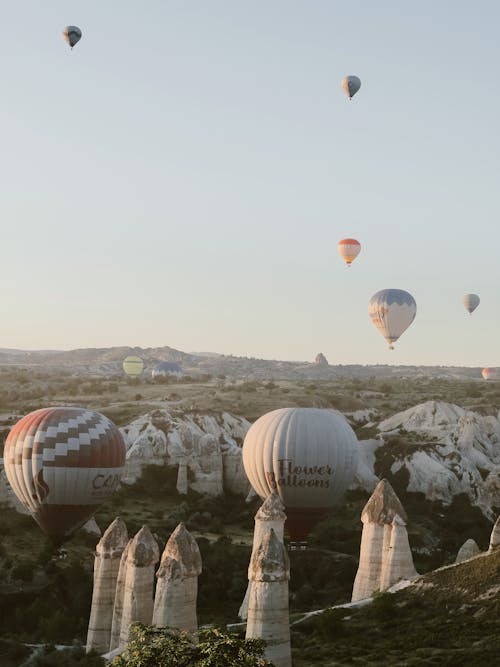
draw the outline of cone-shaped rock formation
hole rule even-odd
[[[121,558],[128,541],[127,529],[125,524],[118,516],[106,530],[96,547],[94,566],[93,595],[87,638],[87,652],[93,649],[98,652],[103,653],[108,651],[110,643],[117,577]]]
[[[152,623],[153,603],[154,575],[155,567],[159,559],[159,549],[156,541],[147,526],[143,526],[132,540],[128,548],[123,598],[119,647],[124,648],[128,642],[131,623],[139,622],[148,625]]]
[[[291,655],[288,600],[289,560],[285,547],[272,528],[268,528],[252,555],[249,567],[249,578],[251,585],[249,599],[246,638],[263,638],[267,644],[265,654],[266,658],[274,663],[275,667],[292,667]]]
[[[154,604],[153,619],[153,625],[170,627],[192,632],[196,631],[197,627],[196,602],[197,597],[198,577],[202,569],[201,557],[198,546],[195,540],[181,522],[170,537],[166,545],[157,574],[158,580]]]
[[[500,515],[499,515],[493,528],[490,539],[489,550],[491,551],[495,549],[500,547]]]
[[[389,587],[401,579],[413,578],[417,575],[413,562],[406,529],[406,513],[388,480],[383,479],[378,484],[363,510],[361,516],[363,527],[361,542],[359,565],[353,588],[352,602],[369,597],[375,592]]]
[[[477,555],[481,551],[474,539],[467,539],[464,543],[459,550],[456,558],[455,563],[460,563],[473,557]]]

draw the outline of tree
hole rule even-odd
[[[160,628],[135,624],[131,631],[131,638],[124,653],[113,660],[112,667],[273,667],[273,663],[263,658],[266,641],[258,639],[241,639],[237,635],[225,633],[218,629],[212,628],[201,630],[194,637],[186,633],[167,628]]]

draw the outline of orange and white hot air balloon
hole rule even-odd
[[[492,380],[500,379],[500,375],[497,370],[498,369],[492,368],[484,368],[482,371],[482,376],[485,381]]]
[[[349,267],[360,252],[361,246],[359,242],[355,239],[350,238],[346,238],[339,241],[338,246],[338,251],[348,267]]]

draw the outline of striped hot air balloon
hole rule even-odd
[[[144,369],[144,362],[142,358],[134,355],[130,355],[125,358],[122,364],[123,369],[126,375],[130,377],[137,377],[141,375]]]
[[[76,26],[66,26],[63,30],[63,37],[68,44],[72,49],[80,40],[82,36],[81,30]]]
[[[338,251],[342,258],[346,263],[348,267],[349,267],[360,252],[361,246],[359,242],[355,239],[350,238],[346,238],[339,241],[338,246]]]
[[[385,289],[374,294],[369,303],[369,315],[373,323],[386,340],[390,349],[394,349],[393,344],[412,323],[416,314],[416,303],[412,295],[403,290],[397,289]]]
[[[497,370],[498,369],[492,368],[484,368],[482,371],[482,375],[483,379],[487,381],[490,380],[494,380],[499,379],[500,375]]]
[[[354,477],[357,443],[356,435],[342,414],[334,410],[311,408],[282,408],[263,415],[250,427],[243,444],[243,465],[250,483],[259,496],[264,499],[272,493],[278,494],[286,507],[287,520],[286,527],[292,541],[304,541],[313,526],[338,503]]]
[[[13,426],[6,440],[4,452],[4,464],[7,478],[16,496],[32,515],[45,533],[58,543],[86,522],[95,512],[99,506],[109,498],[118,485],[125,462],[125,444],[117,427],[104,415],[88,409],[75,407],[52,407],[35,411],[25,416]]]
[[[470,315],[478,306],[480,302],[480,297],[476,294],[471,293],[469,294],[465,294],[462,299],[462,303]]]

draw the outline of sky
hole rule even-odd
[[[0,348],[61,349],[123,345],[147,347],[167,345],[185,351],[208,351],[273,359],[312,360],[321,350],[332,363],[500,366],[500,226],[499,222],[500,4],[495,1],[373,0],[146,0],[68,0],[3,2],[0,25],[1,98],[0,109],[0,214],[4,243],[0,266],[3,300]],[[408,290],[417,302],[417,318],[391,351],[368,317],[369,297],[385,287]],[[344,237],[358,238],[363,250],[349,270],[337,254],[337,242]],[[346,74],[359,75],[363,87],[350,103],[339,86]],[[81,27],[83,38],[71,52],[60,32],[68,23]],[[471,317],[460,303],[466,291],[480,294],[481,304]]]

